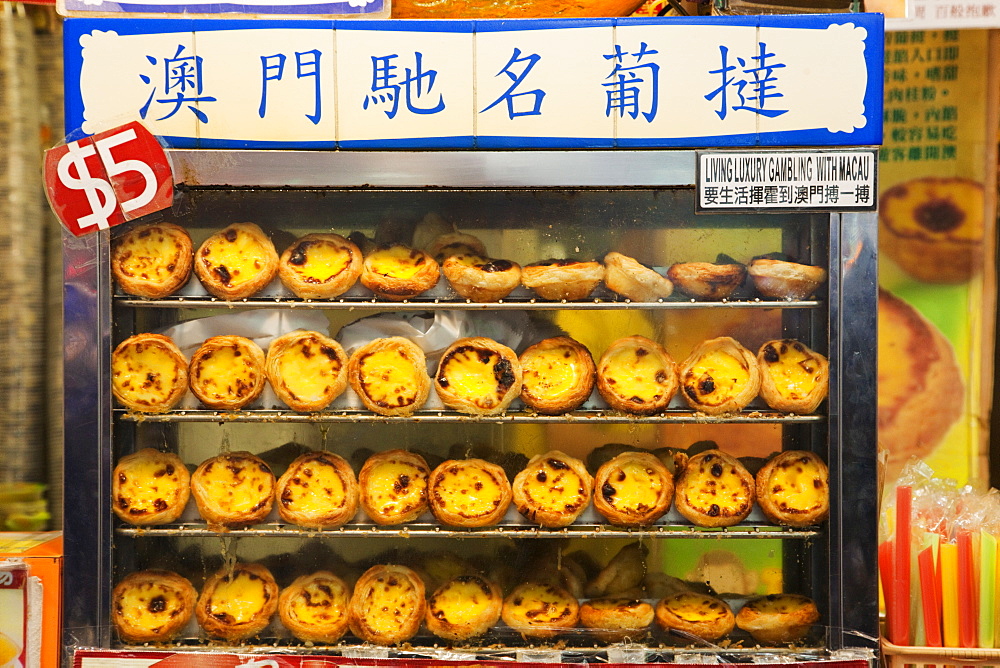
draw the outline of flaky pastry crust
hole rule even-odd
[[[164,570],[147,570],[130,573],[118,583],[111,594],[112,621],[121,640],[133,643],[164,642],[173,638],[185,627],[194,612],[197,593],[189,580],[173,572]]]
[[[663,276],[651,268],[640,263],[635,259],[617,252],[610,252],[604,258],[605,273],[604,282],[609,289],[632,301],[643,302],[652,302],[668,298],[673,292],[674,286],[671,280]]]
[[[421,578],[412,570],[402,565],[376,565],[364,573],[355,584],[349,607],[349,623],[352,632],[364,641],[380,645],[395,645],[410,639],[416,634],[425,616],[425,588]]]
[[[426,367],[426,360],[423,350],[413,342],[403,337],[387,337],[374,340],[355,350],[348,363],[348,379],[352,388],[369,410],[384,416],[409,416],[424,405],[429,395],[430,379]]]
[[[522,270],[521,283],[543,299],[555,301],[565,300],[572,301],[586,298],[603,279],[605,272],[603,265],[595,261],[580,261],[568,259],[553,259],[526,265]]]
[[[176,454],[163,452],[150,448],[146,448],[121,458],[114,469],[112,480],[112,509],[119,518],[128,523],[138,526],[160,525],[176,521],[184,511],[190,495],[190,475],[182,460]]]
[[[822,267],[766,258],[756,258],[749,264],[748,272],[758,293],[768,298],[797,300],[809,298],[826,280],[828,272]]]
[[[442,271],[454,290],[462,297],[477,303],[491,302],[503,299],[521,283],[521,268],[519,264],[506,259],[494,259],[478,255],[456,254],[449,256],[442,261]]]
[[[428,481],[430,469],[426,461],[419,454],[397,449],[374,454],[367,459],[358,476],[360,491],[360,504],[369,518],[379,525],[393,525],[414,521],[428,509]]]
[[[829,512],[829,471],[827,465],[813,452],[795,450],[780,453],[769,460],[756,475],[757,502],[768,519],[777,524],[795,527],[804,527],[814,525],[827,519]]]
[[[283,252],[279,259],[278,274],[283,284],[301,299],[329,299],[339,296],[351,288],[361,276],[363,257],[359,247],[341,235],[330,233],[315,233],[305,235],[297,240]]]
[[[591,630],[592,635],[606,642],[621,642],[627,640],[634,642],[640,642],[644,640],[654,619],[654,606],[642,600],[622,598],[606,598],[586,601],[580,605],[579,618],[581,625]]]
[[[112,354],[111,367],[113,396],[129,409],[150,413],[162,413],[170,410],[184,397],[188,388],[188,362],[181,351],[170,338],[160,334],[140,333],[126,339],[117,346]]]
[[[200,514],[208,523],[210,530],[224,531],[261,522],[270,512],[274,495],[274,476],[267,464],[258,457],[248,452],[230,452],[203,461],[191,476],[191,491],[194,497]]]
[[[742,285],[746,277],[747,269],[745,265],[737,263],[731,264],[716,264],[708,262],[688,262],[674,264],[667,270],[667,278],[671,280],[675,288],[684,294],[696,299],[713,300],[719,300],[727,298],[738,288]]]
[[[760,388],[760,373],[756,357],[732,337],[718,337],[701,342],[682,364],[679,370],[681,393],[691,408],[709,415],[719,415],[741,411],[756,397]]]
[[[659,458],[649,452],[624,452],[605,463],[597,471],[594,484],[594,506],[613,526],[640,527],[652,524],[668,511],[673,497],[673,476]]]
[[[431,510],[438,520],[451,526],[468,527],[481,527],[495,524],[503,518],[512,498],[511,486],[502,467],[484,460],[475,458],[462,460],[446,460],[432,471],[428,483],[428,498]]]
[[[665,598],[659,601],[655,609],[656,623],[664,630],[679,630],[709,641],[717,640],[732,631],[735,626],[735,616],[726,602],[713,596],[692,592],[682,592]]]
[[[316,331],[296,330],[273,339],[269,345],[265,360],[266,375],[269,382],[279,399],[295,411],[305,412],[322,410],[343,393],[348,383],[348,359],[340,343]]]
[[[283,475],[279,478],[275,487],[275,498],[280,516],[284,521],[307,528],[323,529],[340,526],[354,519],[358,509],[359,487],[353,471],[345,459],[331,452],[321,451],[303,454],[293,461]]]
[[[514,503],[518,510],[526,519],[543,527],[556,528],[570,525],[589,505],[593,489],[593,479],[583,462],[557,450],[553,450],[546,453],[534,456],[522,470],[516,475],[512,485]]]
[[[510,348],[491,339],[483,337],[465,337],[454,341],[442,354],[434,380],[436,392],[444,405],[459,412],[475,415],[489,415],[502,413],[520,393],[522,385],[522,372],[517,356]]]
[[[184,228],[169,222],[140,224],[113,240],[111,252],[111,270],[118,285],[126,293],[152,299],[168,296],[186,284],[192,270],[193,245],[190,237]]]
[[[526,582],[515,588],[504,600],[501,616],[505,623],[524,637],[549,638],[556,636],[563,630],[575,627],[579,618],[579,605],[577,599],[564,589],[555,585],[535,582]]]
[[[348,612],[351,590],[342,579],[327,571],[320,571],[296,578],[289,586],[282,590],[278,600],[278,611],[282,624],[296,637],[305,641],[330,644],[335,643],[344,635],[348,627],[349,616]]]
[[[251,339],[233,335],[223,335],[209,338],[199,347],[191,358],[188,375],[190,389],[203,404],[209,408],[220,410],[239,410],[259,397],[265,386],[267,376],[265,355],[259,346]]]
[[[415,297],[437,285],[440,273],[439,265],[431,255],[420,250],[398,245],[373,251],[364,258],[361,283],[380,297],[394,301],[400,301]]]
[[[207,579],[199,596],[195,611],[199,625],[209,634],[230,641],[239,641],[256,635],[267,627],[278,606],[279,589],[270,571],[262,565],[253,563],[238,563],[231,567],[225,566]]]
[[[675,478],[675,507],[683,516],[697,526],[710,527],[732,526],[744,520],[752,510],[756,497],[756,487],[754,479],[739,460],[719,450],[711,449],[689,458],[685,456],[678,457]]]
[[[758,597],[747,601],[736,615],[736,623],[739,628],[750,633],[758,643],[773,645],[791,643],[802,639],[819,619],[820,615],[817,606],[810,598],[801,595],[781,593]]]
[[[575,410],[591,396],[596,380],[596,366],[588,349],[579,342],[566,336],[543,339],[524,350],[519,359],[522,371],[521,400],[525,405],[539,413],[549,415],[557,415]]]
[[[494,583],[481,576],[473,574],[463,574],[443,583],[428,600],[425,618],[427,629],[436,636],[454,641],[460,641],[482,635],[490,630],[500,618],[503,602],[503,596],[498,586]]]
[[[676,393],[678,385],[677,366],[673,359],[662,346],[646,337],[636,335],[619,339],[611,344],[601,357],[597,367],[597,386],[600,394],[612,408],[631,414],[648,415],[663,411]]]
[[[759,394],[771,408],[784,412],[803,414],[812,413],[827,396],[829,388],[829,364],[826,358],[798,341],[790,339],[767,341],[760,348],[757,357],[761,380]]]
[[[277,274],[279,257],[271,239],[254,223],[235,223],[207,238],[196,251],[194,262],[194,272],[208,292],[217,297],[228,301],[239,300],[252,296],[270,283]]]

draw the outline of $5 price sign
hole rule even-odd
[[[50,205],[65,227],[77,236],[123,223],[169,207],[172,201],[173,177],[166,154],[153,135],[140,122],[131,123],[47,150],[45,157],[45,173],[46,191]]]

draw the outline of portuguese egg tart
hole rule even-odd
[[[480,575],[466,574],[447,581],[436,590],[428,600],[425,621],[428,630],[436,636],[454,641],[461,641],[482,635],[490,630],[500,618],[504,598],[498,586]]]
[[[458,255],[468,255],[484,257],[488,254],[485,245],[478,237],[462,232],[453,231],[438,235],[427,245],[426,250],[438,263],[443,263],[447,258]]]
[[[707,262],[688,262],[674,264],[668,269],[667,276],[677,290],[692,298],[712,301],[725,299],[732,295],[734,291],[743,285],[747,274],[747,267],[739,263],[719,264]]]
[[[279,257],[271,239],[254,223],[236,223],[208,237],[196,251],[193,270],[207,291],[218,298],[230,301],[243,299],[252,296],[270,283],[278,272]]]
[[[195,610],[198,623],[208,634],[230,641],[239,641],[255,636],[267,627],[278,606],[279,589],[270,571],[262,565],[253,563],[238,563],[232,566],[225,566],[208,578],[201,591]]]
[[[185,285],[189,278],[192,267],[193,245],[190,237],[184,228],[170,222],[161,222],[135,226],[114,240],[111,251],[111,269],[115,279],[122,291],[145,298],[158,299],[169,295]]]
[[[455,291],[462,297],[477,303],[496,301],[504,298],[521,283],[521,268],[519,264],[505,259],[494,259],[472,254],[458,254],[449,256],[442,261],[441,270]]]
[[[594,484],[594,508],[614,526],[638,527],[651,525],[669,509],[673,496],[673,476],[659,458],[648,452],[624,452],[605,463],[597,471]]]
[[[770,522],[795,527],[805,527],[824,521],[829,516],[829,471],[827,466],[816,454],[806,451],[785,451],[770,459],[756,475],[757,502]]]
[[[170,410],[184,397],[188,388],[188,362],[181,351],[170,338],[159,334],[141,333],[128,338],[120,343],[113,352],[111,361],[112,391],[115,398],[129,409],[149,413],[162,413]]]
[[[281,518],[286,522],[308,528],[320,529],[340,526],[352,520],[357,513],[359,492],[354,472],[344,458],[329,452],[322,451],[303,454],[294,460],[276,483],[275,496]]]
[[[139,526],[158,525],[176,521],[184,511],[190,495],[190,476],[182,460],[175,454],[161,452],[151,448],[145,448],[137,452],[121,458],[114,469],[112,483],[113,510],[118,517],[127,523]]]
[[[434,380],[437,393],[444,405],[458,412],[475,415],[489,415],[501,413],[506,410],[512,400],[520,394],[522,383],[522,371],[516,354],[509,347],[484,337],[465,337],[455,341],[445,350],[440,360]]]
[[[194,497],[200,514],[208,523],[210,529],[219,531],[246,526],[262,521],[271,511],[275,482],[273,474],[265,462],[249,452],[233,452],[218,455],[202,462],[191,476],[191,491]]]
[[[827,271],[821,267],[765,257],[753,259],[748,268],[748,272],[758,293],[768,298],[797,300],[809,298],[827,279]]]
[[[388,337],[374,340],[354,351],[348,363],[348,379],[352,388],[369,410],[384,416],[409,416],[424,405],[429,395],[430,379],[426,367],[426,360],[423,350],[413,342],[403,337]]]
[[[209,408],[220,410],[239,410],[259,397],[266,385],[266,366],[264,353],[254,341],[245,337],[230,335],[210,337],[198,348],[191,358],[188,374],[190,389],[203,404]]]
[[[296,330],[280,336],[271,341],[265,360],[266,376],[272,388],[281,401],[294,410],[303,412],[323,410],[346,389],[348,382],[348,358],[338,342],[318,332],[302,330]]]
[[[728,604],[724,601],[715,597],[695,592],[682,592],[664,598],[657,603],[655,610],[655,619],[659,627],[666,631],[679,630],[708,641],[714,641],[731,632],[735,626],[735,616]]]
[[[605,270],[601,263],[594,261],[581,261],[569,259],[552,259],[524,266],[521,273],[522,284],[543,299],[555,301],[565,300],[570,301],[580,300],[588,297],[591,293],[604,278]]]
[[[395,645],[410,639],[416,634],[425,616],[425,588],[421,578],[412,570],[402,565],[376,565],[367,570],[356,582],[349,605],[349,622],[351,631],[364,641],[379,645]]]
[[[825,357],[796,340],[785,339],[765,342],[760,348],[757,357],[761,380],[759,394],[771,408],[784,412],[804,414],[812,413],[827,396],[829,387],[829,363]]]
[[[379,525],[393,525],[414,521],[429,508],[427,488],[430,469],[424,458],[417,454],[397,449],[374,454],[367,459],[358,476],[361,506],[370,519]]]
[[[363,260],[362,252],[354,243],[339,235],[330,233],[306,234],[297,240],[283,252],[279,259],[278,272],[281,282],[297,296],[304,299],[329,299],[341,295],[353,286],[361,275]]]
[[[112,594],[112,621],[121,639],[131,643],[165,642],[177,635],[187,624],[194,612],[197,593],[189,580],[173,572],[164,570],[147,570],[130,573],[116,585]]]
[[[678,459],[678,472],[675,476],[675,508],[686,518],[697,526],[710,527],[732,526],[744,520],[752,510],[756,495],[755,481],[738,459],[715,449],[704,451],[685,460],[683,456]]]
[[[550,638],[558,635],[561,631],[575,627],[579,618],[579,605],[577,599],[564,589],[555,585],[536,582],[527,582],[518,586],[504,599],[501,616],[505,623],[524,637],[543,638]]]
[[[750,633],[757,642],[772,645],[791,643],[802,639],[819,619],[819,611],[812,599],[801,595],[783,593],[757,597],[746,602],[736,615],[736,623],[739,628]]]
[[[534,456],[525,468],[516,475],[512,485],[514,503],[518,510],[526,519],[543,527],[556,528],[571,525],[589,504],[593,488],[593,479],[582,462],[555,449],[546,453]]]
[[[606,642],[621,642],[627,640],[634,642],[642,642],[647,635],[654,618],[654,607],[645,601],[625,598],[605,598],[586,601],[580,605],[579,618],[581,625],[591,630],[592,635]]]
[[[604,282],[609,289],[622,296],[632,301],[643,302],[654,302],[660,299],[668,298],[673,292],[674,287],[671,280],[663,276],[651,268],[630,257],[617,252],[610,252],[604,258],[605,273]]]
[[[740,411],[756,397],[760,388],[760,374],[756,357],[732,337],[719,337],[701,342],[682,364],[679,372],[682,394],[691,408],[709,415],[719,415]]]
[[[394,301],[400,301],[415,297],[437,285],[440,273],[439,265],[432,256],[420,250],[401,245],[374,250],[364,258],[361,283],[380,297]]]
[[[314,573],[298,577],[287,587],[282,590],[278,600],[278,614],[283,625],[296,637],[305,641],[330,644],[335,643],[344,635],[348,627],[348,609],[351,593],[349,587],[342,579],[327,571],[319,571]]]
[[[512,497],[511,486],[502,467],[484,460],[475,458],[460,460],[446,460],[431,472],[428,483],[428,498],[431,510],[437,519],[447,525],[463,527],[480,527],[496,524],[505,514]]]
[[[523,351],[519,359],[522,373],[521,401],[539,414],[556,415],[575,410],[589,398],[595,385],[596,367],[589,350],[579,342],[569,337],[561,336],[546,339],[534,344]]]
[[[677,365],[664,348],[648,338],[636,335],[623,338],[613,342],[601,357],[597,366],[597,386],[600,394],[612,408],[631,414],[648,415],[663,411],[676,393],[678,385]]]

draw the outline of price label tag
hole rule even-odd
[[[139,121],[131,123],[48,150],[45,156],[45,171],[46,193],[51,207],[65,227],[77,237],[126,222],[169,207],[172,201],[173,177],[166,154],[153,135]]]

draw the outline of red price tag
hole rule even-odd
[[[123,223],[169,207],[172,201],[173,177],[166,154],[153,135],[139,122],[132,123],[48,150],[45,156],[46,191],[50,205],[65,227],[77,236]]]

